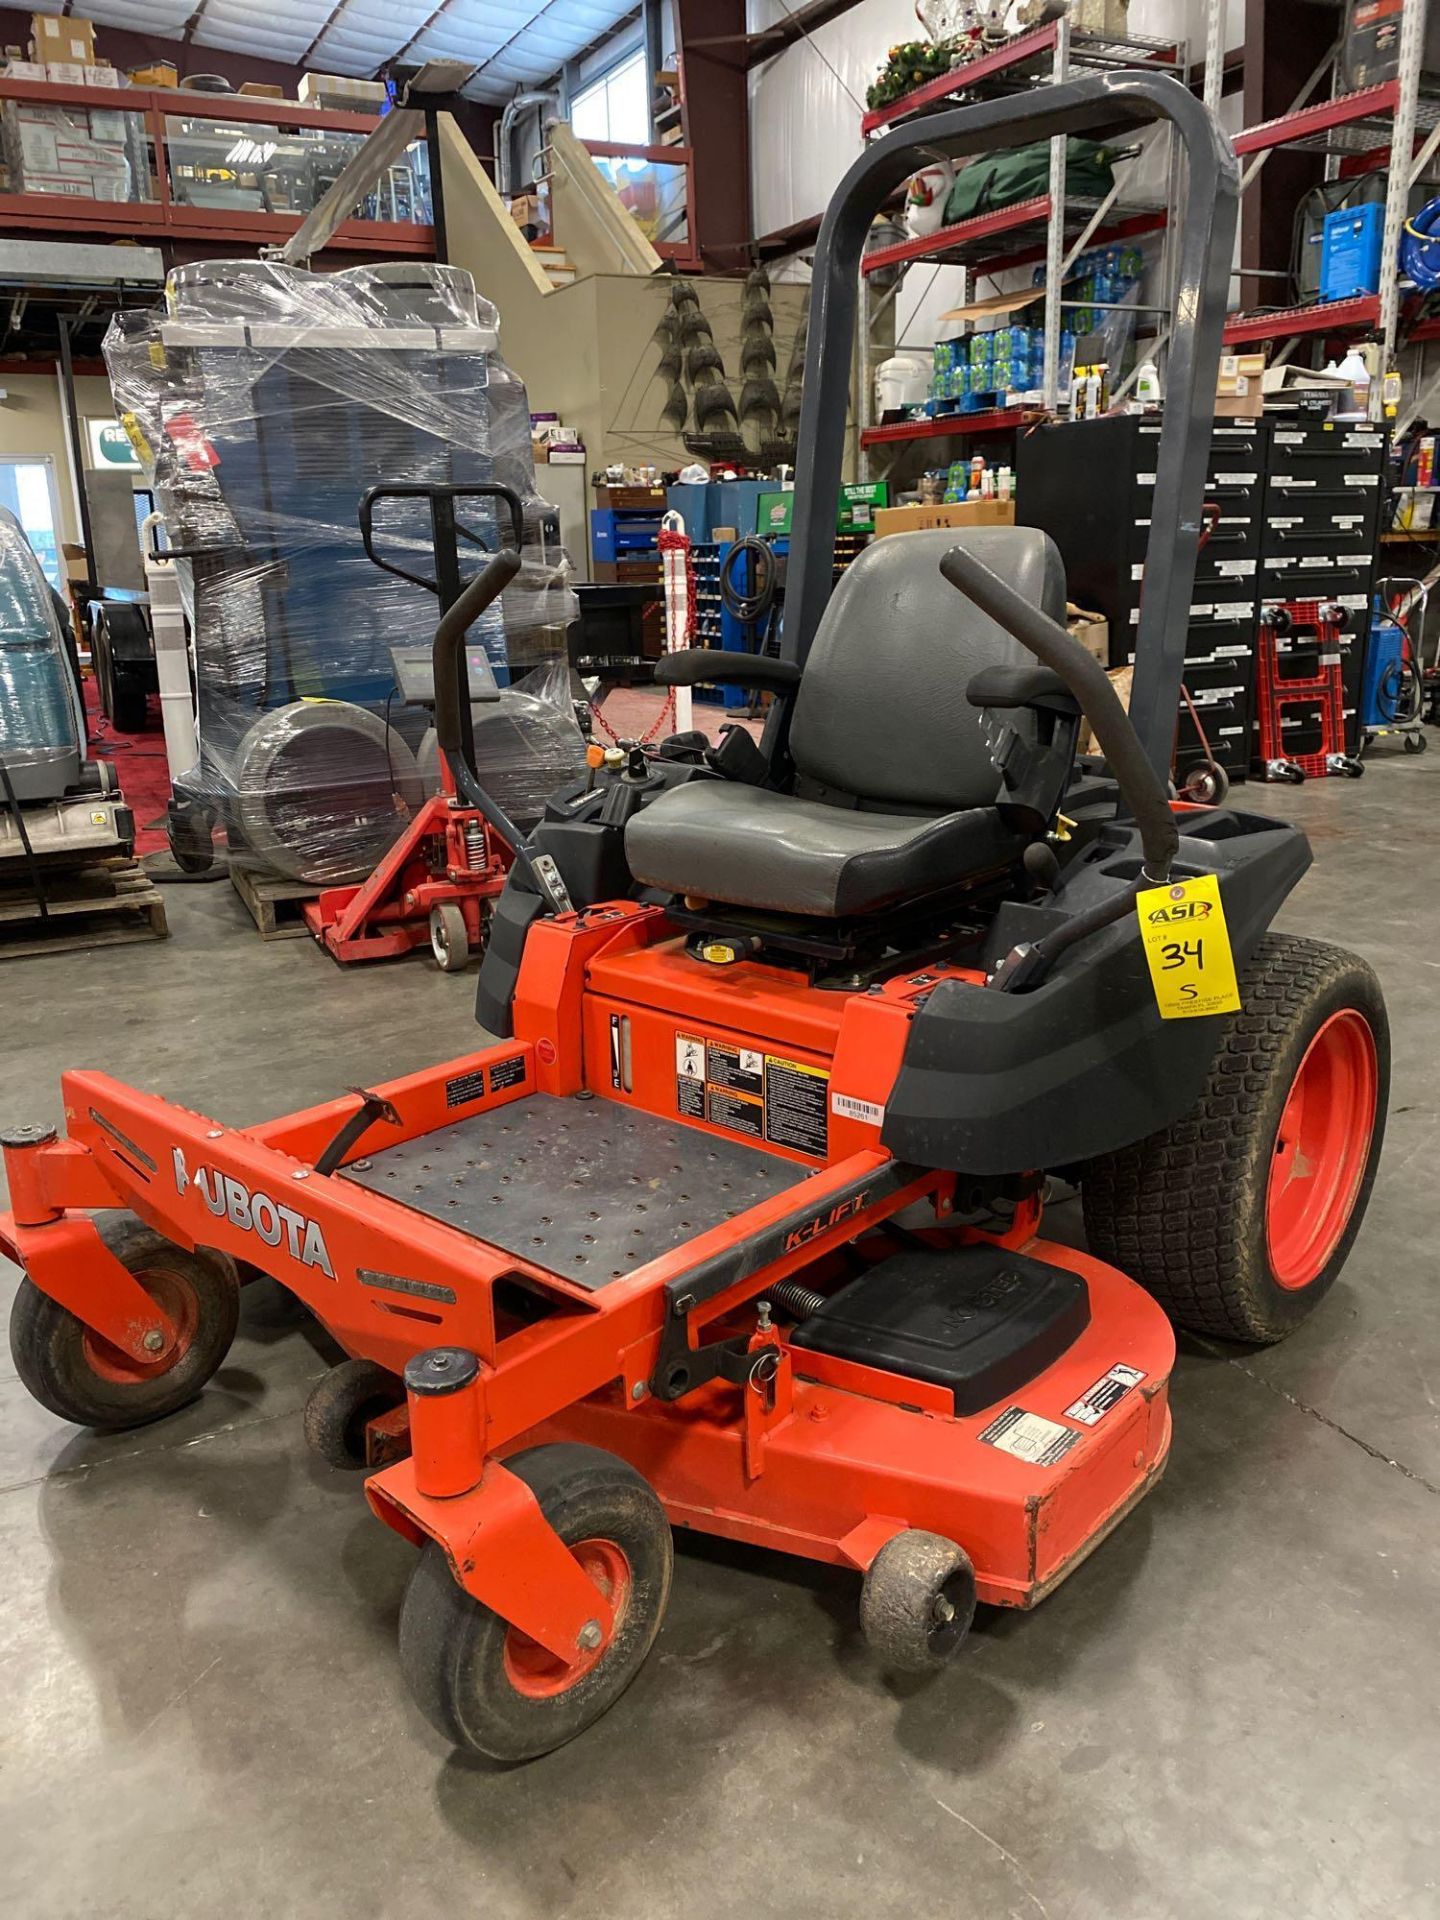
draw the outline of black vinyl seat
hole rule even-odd
[[[1021,646],[949,585],[938,571],[942,555],[960,543],[1054,619],[1065,620],[1065,573],[1054,543],[1037,528],[939,529],[884,538],[863,551],[834,589],[794,696],[789,745],[796,771],[794,793],[705,780],[679,786],[633,816],[626,830],[626,854],[634,878],[647,885],[737,906],[841,919],[952,889],[970,876],[1001,869],[1020,855],[1029,836],[1008,824],[995,803],[1000,782],[966,685],[982,667],[1033,665]]]

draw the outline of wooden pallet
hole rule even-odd
[[[67,871],[62,869],[44,872],[45,912],[26,878],[24,885],[0,882],[0,960],[169,937],[164,898],[138,861],[118,856]]]
[[[321,890],[319,886],[279,876],[268,870],[245,866],[232,860],[230,874],[232,886],[249,911],[261,938],[267,941],[311,936],[303,912],[305,903],[317,898]]]

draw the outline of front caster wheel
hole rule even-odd
[[[673,1559],[671,1531],[663,1509],[649,1484],[632,1467],[600,1449],[556,1443],[513,1455],[504,1464],[530,1487],[549,1522],[614,1609],[610,1637],[562,1662],[464,1590],[456,1581],[441,1545],[427,1543],[408,1585],[401,1613],[399,1643],[402,1670],[416,1703],[437,1731],[458,1746],[500,1762],[516,1763],[549,1752],[574,1738],[607,1711],[636,1676],[658,1633],[668,1599]]]
[[[465,970],[470,957],[469,935],[464,913],[456,903],[443,903],[432,908],[429,917],[431,947],[438,966],[442,971],[457,972]]]
[[[1404,751],[1408,754],[1420,754],[1426,751],[1428,747],[1428,738],[1423,732],[1413,730],[1404,732],[1403,739]]]
[[[1388,1023],[1379,983],[1368,963],[1340,948],[1272,933],[1261,940],[1240,979],[1241,1012],[1226,1021],[1201,1101],[1172,1127],[1090,1163],[1082,1175],[1084,1218],[1091,1251],[1143,1285],[1179,1325],[1199,1333],[1268,1345],[1294,1330],[1323,1298],[1344,1264],[1366,1209],[1382,1143],[1390,1070]]]
[[[396,1409],[407,1400],[403,1380],[371,1360],[353,1357],[332,1368],[316,1385],[306,1403],[303,1425],[306,1442],[330,1465],[344,1471],[357,1471],[382,1463],[369,1458],[367,1431],[370,1421]]]
[[[868,1644],[886,1666],[906,1673],[932,1671],[946,1664],[958,1650],[971,1625],[977,1600],[972,1562],[960,1546],[936,1534],[914,1529],[897,1534],[880,1550],[865,1576],[860,1603],[860,1623]]]
[[[100,1225],[107,1247],[172,1319],[178,1335],[170,1350],[152,1363],[139,1361],[106,1341],[26,1277],[17,1290],[10,1318],[10,1347],[17,1374],[33,1398],[62,1419],[101,1431],[123,1430],[157,1420],[193,1400],[223,1362],[233,1340],[238,1321],[239,1287],[234,1265],[222,1254],[185,1251],[129,1216]]]

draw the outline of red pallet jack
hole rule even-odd
[[[1257,684],[1258,771],[1262,779],[1300,783],[1306,778],[1341,774],[1358,779],[1364,771],[1361,761],[1345,752],[1342,662],[1347,643],[1343,635],[1345,610],[1332,602],[1308,600],[1276,604],[1262,609],[1258,633]],[[1286,719],[1297,709],[1320,730],[1320,747],[1304,753],[1289,752],[1283,738]],[[1282,636],[1319,655],[1313,673],[1282,672],[1280,642]]]
[[[491,904],[501,894],[513,857],[514,831],[493,806],[488,811],[459,797],[449,756],[438,753],[440,790],[426,800],[366,881],[325,890],[303,908],[311,932],[339,962],[393,958],[429,944],[440,970],[458,973],[484,945]],[[455,503],[458,499],[500,498],[500,490],[486,485],[414,485],[369,488],[360,505],[360,524],[367,557],[384,570],[437,594],[446,616],[461,595]],[[374,504],[388,498],[425,500],[429,506],[436,573],[432,579],[412,573],[377,554],[374,544]],[[434,705],[433,673],[428,646],[414,660],[395,658],[401,692],[409,704]],[[499,698],[482,647],[468,648],[472,697]],[[468,755],[473,762],[473,721],[468,704],[461,710]],[[523,528],[517,520],[512,529],[517,570]]]

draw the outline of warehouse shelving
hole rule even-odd
[[[931,235],[872,250],[866,257],[862,279],[863,340],[869,345],[879,310],[869,291],[877,272],[920,264],[961,266],[969,283],[1010,268],[1043,262],[1044,334],[1043,405],[1052,409],[1058,404],[1064,277],[1076,258],[1088,247],[1151,234],[1166,235],[1175,198],[1176,150],[1172,139],[1165,205],[1123,205],[1117,187],[1100,200],[1066,195],[1066,140],[1051,141],[1048,192],[1012,206],[975,216]],[[1082,33],[1064,17],[967,62],[862,119],[862,130],[867,136],[957,98],[989,97],[1046,81],[1060,83],[1080,72],[1142,66],[1185,74],[1186,48],[1176,41]],[[955,438],[1012,430],[1025,415],[1016,409],[947,414],[925,422],[878,429],[872,423],[868,362],[861,395],[860,449],[864,471],[866,451],[916,439]],[[1170,272],[1167,248],[1159,270],[1168,309]]]
[[[1393,364],[1400,321],[1399,249],[1411,186],[1423,175],[1440,144],[1440,101],[1420,96],[1426,0],[1407,0],[1401,15],[1397,74],[1393,79],[1362,89],[1341,91],[1340,42],[1316,69],[1288,112],[1244,130],[1233,139],[1236,153],[1247,164],[1242,175],[1242,194],[1252,187],[1269,155],[1281,149],[1324,153],[1327,179],[1388,165],[1379,291],[1349,300],[1239,311],[1228,317],[1223,335],[1228,346],[1283,341],[1282,355],[1307,335],[1375,334],[1380,338],[1385,365]],[[1218,62],[1218,22],[1224,0],[1209,0],[1207,27],[1207,88],[1213,48]],[[1329,98],[1310,98],[1328,75],[1332,89]],[[1372,400],[1377,415],[1382,404],[1379,381],[1374,382]],[[1391,164],[1393,155],[1410,155],[1408,166]]]

